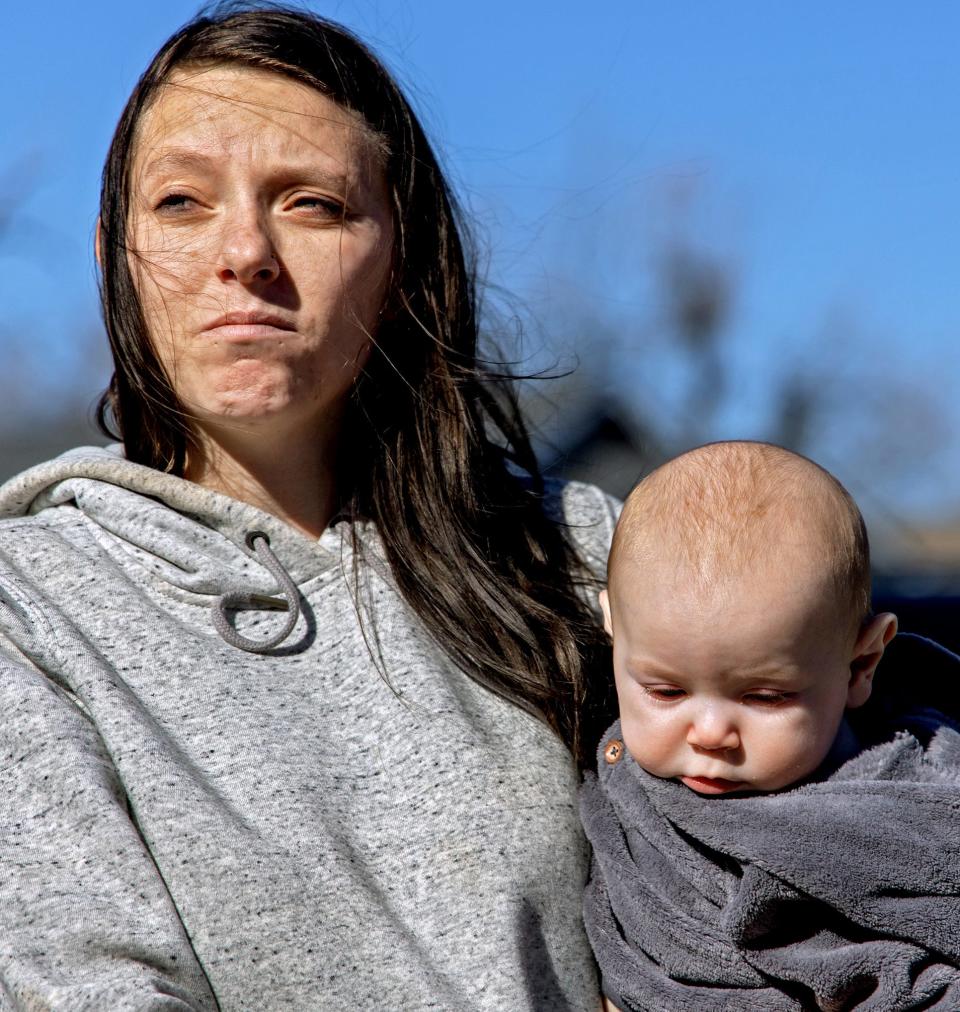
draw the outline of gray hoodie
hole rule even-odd
[[[0,898],[0,1008],[52,1009],[596,1009],[597,983],[579,913],[588,856],[576,815],[576,773],[561,743],[542,724],[474,684],[446,658],[403,601],[378,555],[375,533],[363,530],[365,564],[354,587],[349,531],[338,523],[315,542],[251,506],[124,460],[117,450],[81,449],[30,470],[0,489]],[[251,530],[260,530],[301,595],[301,613],[289,638],[266,653],[247,652],[227,643],[211,621],[220,595],[232,591],[263,596],[235,614],[236,629],[251,641],[267,639],[287,618],[264,599],[278,595],[278,583],[244,541]],[[613,503],[591,486],[567,485],[559,504],[590,564],[601,573],[614,523]],[[372,659],[379,651],[387,679]]]

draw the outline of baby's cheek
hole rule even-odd
[[[766,789],[777,789],[788,786],[807,775],[819,766],[829,749],[831,740],[809,713],[797,713],[791,720],[773,722],[764,730],[762,755],[756,755],[760,769],[758,779],[768,780],[762,786]]]
[[[643,744],[645,736],[642,727],[639,727],[635,721],[628,719],[624,719],[621,715],[621,729],[623,740],[627,750],[636,761],[642,763],[643,755]]]
[[[622,737],[627,748],[633,756],[637,759],[637,749],[641,747],[644,734],[643,723],[635,696],[635,683],[625,682],[619,676],[616,681]]]
[[[621,708],[621,730],[625,746],[634,760],[648,771],[656,775],[672,775],[667,769],[671,755],[675,751],[676,735],[661,715],[651,714],[648,708]]]

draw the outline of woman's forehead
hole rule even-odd
[[[142,173],[184,167],[188,161],[207,158],[248,156],[254,158],[268,149],[274,157],[314,159],[318,154],[343,164],[350,175],[362,174],[371,161],[379,161],[375,136],[360,116],[306,84],[274,72],[228,64],[178,70],[160,87],[154,100],[141,116],[133,155]]]

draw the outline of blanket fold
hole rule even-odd
[[[896,713],[893,694],[879,692],[873,705],[858,718],[857,733],[868,746],[829,775],[774,794],[706,798],[678,783],[649,775],[627,755],[611,765],[602,760],[609,741],[621,737],[619,721],[603,736],[597,774],[588,774],[581,794],[581,817],[595,854],[584,906],[586,924],[602,973],[605,994],[625,1012],[715,1012],[735,1010],[858,1009],[879,1012],[913,1009],[960,1010],[960,730],[950,717],[937,717],[930,709]],[[884,669],[884,682],[918,685],[905,661],[932,654],[924,642],[900,647],[898,664]],[[936,696],[938,704],[955,696],[960,684],[960,659],[944,651],[933,658],[949,684]]]

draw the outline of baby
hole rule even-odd
[[[587,775],[580,808],[595,860],[585,899],[585,920],[602,974],[608,1008],[666,1010],[960,1008],[960,733],[947,717],[902,699],[905,683],[940,704],[960,683],[958,659],[923,640],[912,644],[911,670],[897,671],[900,693],[869,702],[879,662],[898,629],[894,614],[871,615],[868,541],[860,512],[838,480],[805,458],[768,444],[729,441],[700,447],[662,466],[639,484],[627,501],[615,534],[601,606],[611,636],[620,718],[600,744],[597,776]]]

